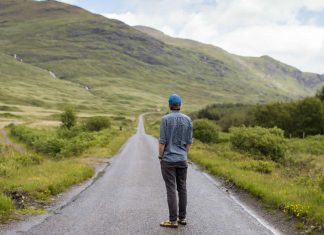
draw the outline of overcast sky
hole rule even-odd
[[[304,71],[324,74],[324,0],[61,0],[61,1],[77,5],[96,13],[120,20],[130,25],[146,25],[160,30],[172,36],[192,39],[218,46],[232,53],[247,56],[254,56],[269,55],[281,61],[294,66]]]

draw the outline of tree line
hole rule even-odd
[[[308,97],[301,100],[289,102],[278,102],[261,105],[231,104],[214,104],[206,107],[191,115],[193,119],[207,119],[215,121],[224,131],[228,131],[231,126],[258,126],[270,128],[277,127],[284,130],[286,137],[303,137],[310,135],[324,134],[324,87],[313,97]]]

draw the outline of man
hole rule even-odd
[[[167,193],[167,198],[169,210],[169,219],[159,224],[164,227],[178,228],[178,224],[187,225],[186,218],[187,196],[186,183],[188,163],[187,162],[187,155],[192,143],[192,122],[190,118],[180,112],[181,104],[181,97],[175,94],[169,97],[169,107],[171,112],[163,117],[162,117],[160,125],[159,153],[159,157],[161,164],[162,175],[165,182]],[[178,191],[179,205],[179,215],[178,212],[178,205],[176,194],[176,190]]]

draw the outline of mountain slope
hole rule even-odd
[[[311,89],[319,89],[324,83],[324,75],[317,74],[311,73],[304,73],[297,69],[293,67],[286,64],[280,62],[268,56],[256,57],[245,57],[231,54],[220,48],[215,46],[201,43],[192,40],[186,39],[176,38],[169,36],[158,30],[145,26],[137,25],[139,26],[134,26],[134,28],[153,37],[166,43],[167,44],[200,52],[214,58],[220,58],[224,61],[234,64],[236,63],[239,64],[238,69],[241,65],[245,70],[248,69],[253,73],[257,73],[261,77],[275,78],[285,80],[291,78],[297,81],[301,85]]]
[[[91,87],[91,94],[107,108],[114,107],[121,112],[138,112],[164,105],[166,96],[176,92],[183,96],[189,109],[195,109],[209,103],[222,102],[263,102],[271,100],[283,100],[311,95],[324,79],[314,74],[306,74],[267,57],[257,58],[248,58],[232,55],[221,49],[191,41],[177,40],[172,43],[160,37],[149,35],[116,20],[111,20],[76,7],[54,1],[37,2],[30,0],[1,0],[0,7],[0,53],[12,56],[16,54],[23,59],[23,63],[45,70],[52,71],[62,80],[68,80],[79,85]],[[5,81],[2,85],[5,90],[8,85]],[[31,81],[37,85],[38,81]],[[25,87],[27,93],[29,87]]]
[[[72,103],[80,109],[87,110],[93,109],[91,104],[95,103],[102,108],[104,107],[104,103],[88,91],[80,84],[73,83],[57,79],[52,76],[50,72],[34,66],[16,60],[12,57],[0,53],[0,69],[1,73],[0,78],[0,101],[5,104],[18,105],[42,107],[45,107],[49,109],[56,109],[63,106],[67,103]]]

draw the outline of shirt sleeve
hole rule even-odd
[[[167,141],[166,138],[166,120],[162,118],[160,124],[160,135],[159,142],[160,144],[164,144],[165,145]]]
[[[188,144],[192,144],[193,140],[192,142],[193,132],[192,121],[190,120],[188,131],[187,145]]]

